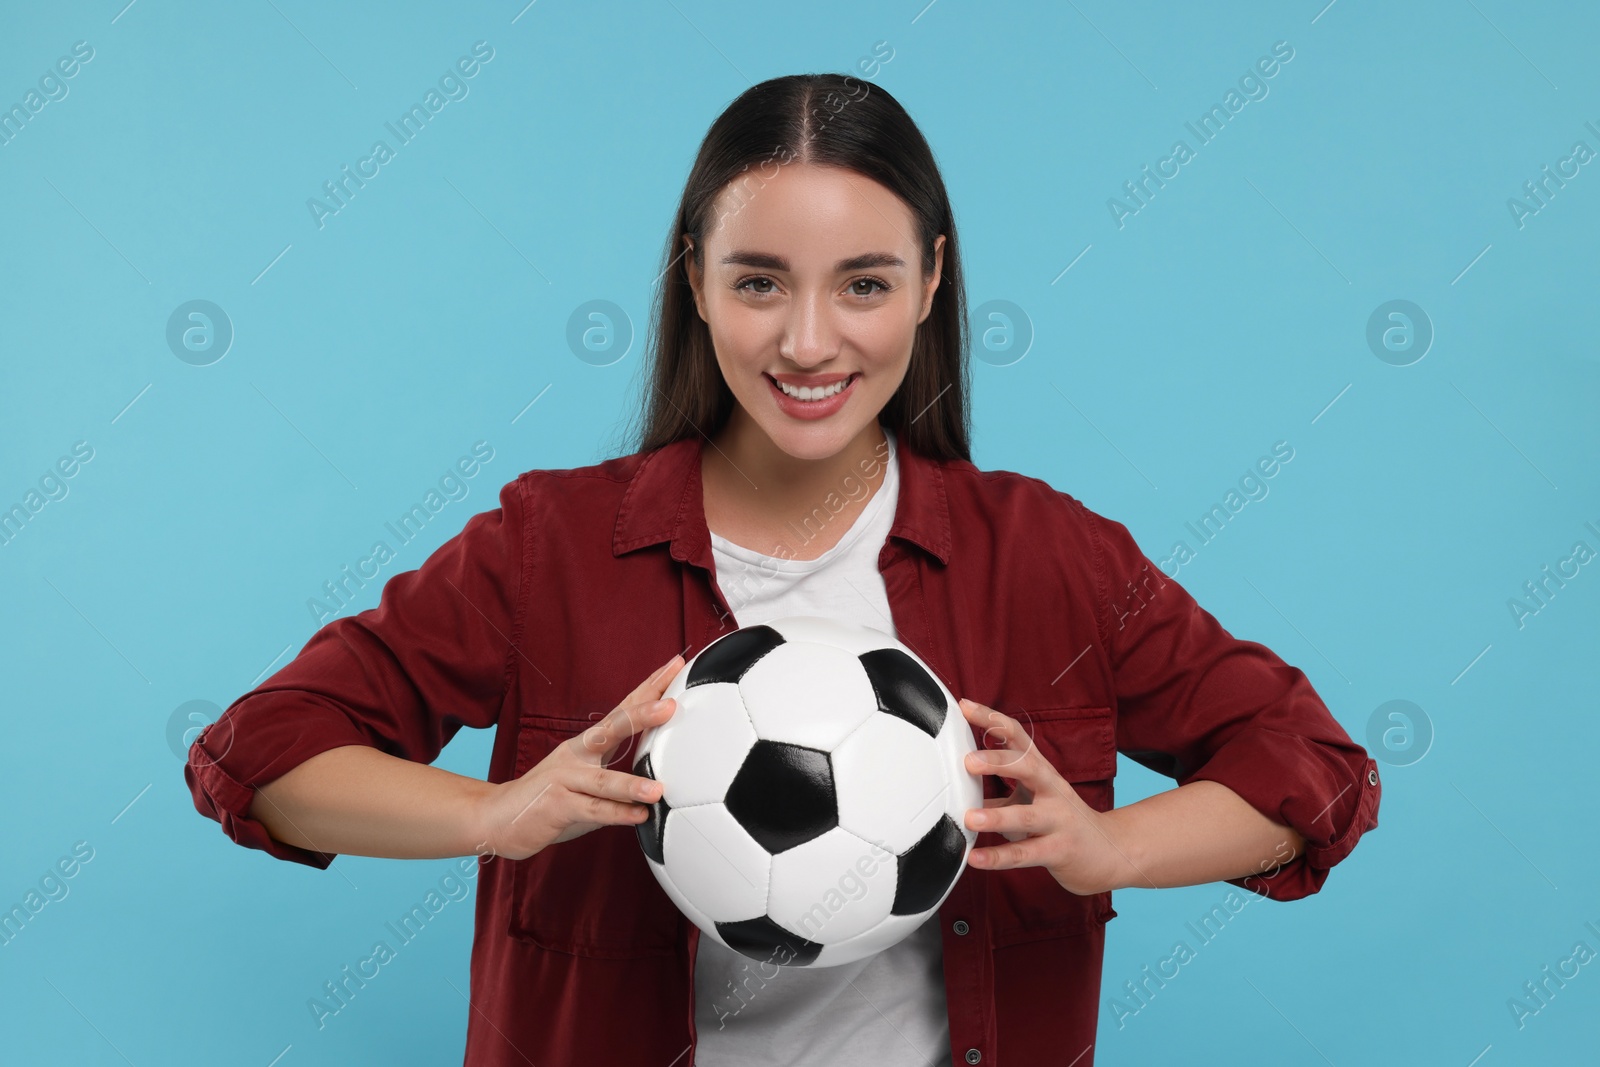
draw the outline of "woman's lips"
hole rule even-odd
[[[784,413],[799,419],[812,420],[828,417],[842,408],[851,396],[860,376],[859,372],[851,375],[845,387],[835,394],[822,400],[803,401],[784,392],[771,376],[763,375],[778,406]]]

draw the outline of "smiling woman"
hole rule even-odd
[[[853,499],[823,536],[796,545],[785,529],[786,515],[809,513],[831,486],[884,448],[884,425],[927,456],[967,458],[969,434],[967,340],[963,283],[952,209],[926,141],[897,102],[883,89],[849,77],[777,78],[749,90],[713,124],[681,201],[667,251],[668,264],[684,261],[658,293],[656,337],[640,449],[647,451],[701,427],[711,437],[702,472],[707,525],[741,546],[779,546],[800,559],[814,558],[836,544],[871,498]],[[877,155],[884,145],[894,145],[895,155]]]
[[[583,468],[525,471],[419,567],[390,578],[377,608],[328,622],[289,663],[197,736],[185,772],[197,806],[238,842],[321,868],[338,852],[411,858],[479,855],[466,1064],[561,1063],[923,1067],[932,1062],[1093,1065],[1106,926],[1114,891],[1219,881],[1282,901],[1313,894],[1377,819],[1377,765],[1342,729],[1301,672],[1258,643],[1235,638],[1144,554],[1126,528],[1034,476],[979,468],[970,460],[967,331],[959,240],[946,188],[930,147],[902,105],[881,87],[832,73],[777,77],[742,92],[711,125],[693,164],[663,252],[634,451]],[[914,651],[960,701],[975,742],[962,768],[982,783],[983,805],[963,812],[977,843],[944,903],[886,950],[839,966],[757,971],[690,921],[663,890],[636,833],[653,806],[697,804],[631,767],[635,736],[676,713],[665,693],[688,658],[731,631],[796,614],[828,617],[885,631]],[[487,782],[428,766],[462,725],[497,730]],[[1117,808],[1113,788],[1118,752],[1175,781],[1175,788]],[[774,937],[840,937],[836,924]],[[917,876],[895,865],[876,870],[875,880]],[[815,869],[816,878],[843,885],[849,872]],[[668,820],[659,851],[678,849]]]
[[[902,200],[882,184],[841,167],[795,162],[785,167],[763,187],[761,201],[746,211],[719,214],[719,224],[700,240],[685,233],[688,277],[698,315],[707,325],[721,376],[736,400],[703,469],[707,524],[741,545],[782,543],[789,513],[881,448],[885,439],[877,417],[905,381],[919,324],[928,318],[939,283],[945,235],[934,238],[931,272],[917,271],[923,257],[914,240],[915,220]],[[868,502],[864,496],[838,514],[846,520],[806,546],[809,559],[833,546]],[[860,249],[834,260],[843,233]]]

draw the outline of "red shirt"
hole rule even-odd
[[[1097,811],[1112,808],[1117,751],[1177,781],[1216,780],[1307,840],[1303,857],[1236,883],[1281,901],[1311,895],[1376,820],[1380,791],[1375,763],[1341,728],[1302,673],[1260,644],[1235,638],[1143,554],[1127,530],[1037,478],[929,458],[903,446],[897,513],[879,559],[897,637],[917,652],[955,693],[1024,720],[1043,754]],[[701,492],[700,443],[694,438],[588,467],[526,472],[502,488],[498,508],[478,514],[416,570],[391,577],[376,608],[323,625],[290,663],[235,703],[197,738],[184,772],[197,807],[238,843],[323,869],[335,856],[276,842],[248,813],[253,790],[328,748],[361,743],[413,761],[431,762],[462,725],[496,729],[488,780],[519,777],[561,742],[607,712],[676,651],[691,656],[737,623],[716,585]],[[693,968],[699,936],[652,877],[632,826],[606,826],[521,861],[480,858],[465,1063],[469,1066],[570,1064],[688,1067],[694,1062]],[[968,867],[938,912],[954,1062],[1021,1067],[1053,1062],[1092,1067],[1109,893],[1074,896],[1040,866],[990,872]],[[985,796],[1002,795],[1001,782],[987,777]],[[980,847],[1005,840],[985,832]]]

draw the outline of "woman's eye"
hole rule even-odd
[[[852,295],[859,297],[871,297],[890,290],[890,286],[879,278],[864,277],[853,281],[846,287]],[[771,278],[764,276],[752,276],[738,282],[732,287],[736,290],[763,296],[775,293],[775,282]]]

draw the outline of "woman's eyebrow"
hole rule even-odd
[[[789,261],[784,257],[769,253],[734,249],[719,260],[722,265],[738,265],[785,272],[790,270]],[[835,273],[874,268],[903,268],[906,263],[899,256],[885,252],[870,252],[841,260],[834,266]]]

